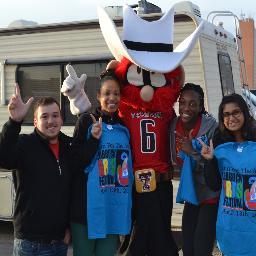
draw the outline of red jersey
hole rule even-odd
[[[133,157],[133,161],[134,171],[140,169],[149,168],[153,168],[157,172],[163,173],[170,170],[170,155],[169,132],[170,122],[174,115],[174,110],[172,109],[168,112],[156,112],[144,111],[132,108],[133,107],[124,106],[121,103],[120,110],[120,115],[124,123],[130,132]]]
[[[164,173],[170,170],[170,158],[169,133],[170,121],[174,116],[173,103],[177,100],[180,90],[180,85],[183,78],[183,70],[180,66],[169,73],[156,75],[156,77],[151,79],[158,81],[160,75],[165,83],[165,85],[160,87],[155,87],[152,100],[148,102],[142,100],[140,93],[141,93],[141,86],[135,86],[139,84],[145,85],[141,72],[137,69],[129,69],[132,64],[129,60],[123,58],[121,62],[115,70],[115,73],[122,84],[120,105],[119,109],[121,118],[126,126],[130,131],[134,170],[149,168],[153,168],[157,172]],[[153,72],[150,76],[154,76]]]

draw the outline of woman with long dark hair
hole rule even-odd
[[[238,93],[223,97],[219,110],[219,127],[216,131],[210,146],[206,146],[202,141],[202,149],[201,153],[204,158],[207,159],[205,167],[206,180],[209,186],[213,189],[221,189],[221,193],[216,227],[217,233],[217,240],[220,250],[226,255],[233,256],[242,255],[251,256],[255,255],[255,249],[256,239],[255,235],[256,227],[256,163],[255,159],[256,153],[256,141],[255,122],[251,116],[245,100]]]
[[[74,177],[73,182],[71,209],[71,224],[74,256],[115,256],[118,247],[119,235],[125,235],[130,233],[131,225],[131,194],[133,179],[133,174],[128,130],[123,124],[118,115],[118,109],[120,101],[120,84],[113,71],[107,70],[100,75],[100,87],[96,97],[100,105],[93,114],[85,113],[80,116],[76,124],[73,143],[74,152],[78,154],[77,158],[80,165]]]

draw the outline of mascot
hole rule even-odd
[[[134,225],[129,248],[129,254],[133,256],[178,255],[178,251],[170,230],[172,209],[173,205],[172,168],[170,161],[169,131],[170,123],[175,115],[173,105],[176,101],[184,81],[184,73],[181,63],[193,48],[202,29],[203,23],[188,37],[173,50],[173,40],[174,8],[170,9],[161,19],[150,22],[142,19],[126,4],[123,9],[123,29],[122,40],[119,36],[115,24],[103,8],[98,9],[99,21],[104,38],[111,52],[116,60],[109,63],[108,68],[113,68],[123,87],[121,91],[120,115],[130,132],[133,155],[133,165],[135,177],[135,188],[133,203],[134,213]]]

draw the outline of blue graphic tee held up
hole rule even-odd
[[[133,175],[131,155],[129,140],[129,133],[126,127],[119,124],[109,125],[102,123],[102,134],[98,151],[93,161],[86,171],[89,172],[87,186],[87,212],[88,236],[90,239],[105,238],[107,234],[119,234],[124,235],[130,233],[131,225],[131,196],[133,179]]]
[[[247,142],[239,143],[231,142],[217,146],[214,153],[218,161],[218,165],[222,180],[222,188],[217,221],[217,240],[220,248],[224,255],[237,256],[256,256],[256,196],[256,142]]]

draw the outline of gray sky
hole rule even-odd
[[[129,4],[133,4],[137,3],[137,0],[126,0],[128,1],[118,0],[0,0],[0,8],[1,12],[0,21],[0,28],[5,28],[14,20],[22,19],[34,21],[40,24],[55,23],[63,22],[78,21],[97,18],[96,11],[97,5],[105,6],[112,5],[121,5],[125,2]],[[256,1],[250,0],[194,0],[193,3],[199,5],[203,18],[206,18],[208,13],[215,10],[221,11],[226,10],[234,12],[239,18],[242,11],[247,17],[256,18]],[[148,0],[148,1],[157,5],[164,11],[168,10],[173,4],[181,1],[177,0]],[[221,18],[224,22],[224,27],[230,30],[234,22],[231,18]]]

